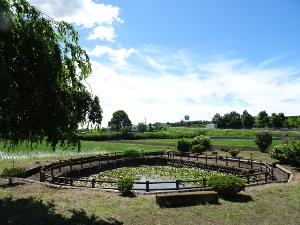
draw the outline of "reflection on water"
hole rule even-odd
[[[152,191],[164,191],[164,188],[165,189],[176,189],[176,185],[175,183],[174,180],[169,180],[160,178],[151,177],[147,177],[143,176],[138,180],[135,182],[146,182],[147,180],[150,182],[167,182],[171,181],[174,182],[174,183],[167,183],[149,184],[150,193]],[[135,183],[133,187],[133,189],[143,189],[141,190],[135,190],[138,192],[145,192],[146,188],[146,184],[137,184]],[[189,183],[180,183],[178,187],[182,189],[186,187],[190,187],[195,186]],[[168,191],[169,190],[165,190],[166,191]],[[152,190],[155,189],[157,190]]]

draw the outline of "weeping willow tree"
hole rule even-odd
[[[98,97],[92,95],[85,86],[84,82],[91,72],[91,65],[86,51],[79,46],[79,36],[75,29],[68,23],[55,21],[47,16],[24,0],[0,0],[0,137],[3,141],[11,146],[17,145],[23,142],[31,144],[46,141],[54,149],[57,144],[66,145],[72,145],[80,147],[80,143],[75,134],[79,124],[86,123],[100,125],[102,118],[102,112]]]

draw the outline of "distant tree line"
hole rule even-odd
[[[180,122],[168,123],[170,122],[166,123],[167,126],[174,127],[185,127],[183,126],[188,127],[204,127],[208,124],[212,122],[204,120],[192,121],[185,121],[181,120]]]
[[[300,116],[295,116],[287,117],[282,113],[273,113],[269,116],[267,112],[263,111],[259,112],[257,116],[253,116],[245,109],[242,114],[242,115],[234,111],[227,113],[222,116],[217,112],[212,119],[212,123],[216,124],[217,128],[228,129],[240,129],[263,128],[272,128],[276,129],[285,128],[300,128]]]

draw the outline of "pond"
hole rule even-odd
[[[148,181],[153,182],[165,182],[179,180],[199,180],[204,178],[208,179],[213,176],[218,175],[224,175],[223,173],[195,168],[183,167],[161,166],[139,166],[137,167],[124,167],[102,172],[83,178],[90,180],[94,179],[97,181],[105,180],[106,181],[117,181],[125,177],[129,177],[135,180],[135,182],[144,182]],[[176,183],[161,183],[157,184],[149,184],[150,189],[165,189],[176,188]],[[202,185],[202,182],[196,182],[192,183],[186,182],[184,183],[180,183],[180,188]],[[105,188],[116,188],[116,184],[100,183],[96,183],[96,187]],[[145,189],[145,184],[134,184],[134,189]],[[86,182],[80,182],[76,181],[76,185],[91,185]]]

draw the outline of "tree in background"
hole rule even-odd
[[[264,128],[269,127],[269,117],[266,111],[263,111],[259,112],[256,118],[255,122],[255,126],[259,128]]]
[[[229,113],[228,113],[223,116],[223,121],[225,125],[225,128],[236,129],[240,129],[242,128],[242,124],[241,115],[238,113],[234,111],[233,111]]]
[[[218,113],[216,113],[212,119],[212,121],[217,127],[218,128],[225,128],[224,126],[224,122],[222,116]]]
[[[126,112],[122,110],[119,110],[113,113],[111,121],[109,121],[108,126],[112,129],[110,130],[117,131],[122,131],[124,129],[131,129],[132,125],[132,124]]]
[[[277,114],[273,113],[272,114],[270,118],[270,124],[271,124],[273,128],[282,128],[284,127],[284,123],[286,119],[285,115],[282,113]]]
[[[137,126],[138,132],[146,132],[147,128],[145,124],[141,122],[140,124],[139,122]]]
[[[254,117],[250,114],[249,114],[247,110],[244,110],[241,118],[242,120],[242,127],[245,129],[249,129],[253,128],[254,122],[255,122]]]
[[[102,118],[102,111],[97,97],[93,97],[87,90],[83,82],[91,72],[91,66],[87,52],[78,45],[79,36],[75,29],[68,23],[54,21],[33,7],[26,0],[0,0],[0,7],[0,132],[1,138],[12,145],[16,145],[22,142],[37,143],[45,140],[54,149],[58,142],[62,145],[67,144],[80,145],[76,132],[79,123],[88,123],[100,125]]]

